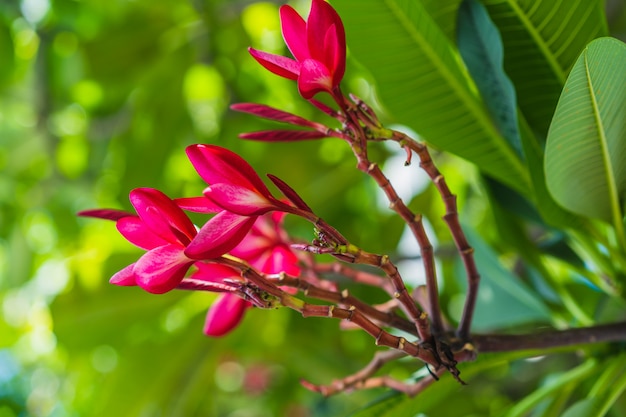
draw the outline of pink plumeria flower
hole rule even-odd
[[[316,93],[324,91],[330,93],[334,98],[339,96],[339,85],[345,73],[346,55],[346,43],[344,26],[337,12],[325,0],[313,0],[308,18],[306,22],[292,7],[285,5],[281,6],[280,11],[281,27],[284,40],[295,59],[272,54],[249,48],[251,55],[262,65],[271,72],[288,79],[297,80],[299,92],[306,99],[311,99]]]
[[[118,231],[130,242],[147,251],[139,260],[118,272],[111,278],[110,282],[117,285],[137,285],[152,293],[162,293],[172,290],[181,282],[189,268],[196,261],[186,256],[184,252],[187,246],[196,235],[196,228],[182,210],[170,199],[164,194],[156,189],[144,188],[139,188],[131,191],[130,200],[136,211],[137,215],[116,210],[97,210],[83,211],[78,215],[115,220]]]
[[[213,145],[198,144],[189,146],[186,150],[189,159],[200,176],[210,186],[204,190],[204,195],[217,206],[226,211],[243,216],[257,216],[273,210],[283,210],[288,206],[274,197],[251,166],[241,157],[228,149]]]

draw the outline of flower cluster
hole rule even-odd
[[[191,278],[217,284],[210,288],[224,292],[209,312],[205,332],[210,335],[223,335],[238,323],[249,303],[234,294],[236,286],[219,284],[237,279],[240,274],[232,268],[208,261],[215,260],[229,252],[266,273],[283,273],[299,275],[298,259],[289,246],[287,236],[281,228],[283,212],[291,210],[290,206],[274,197],[251,166],[239,156],[227,149],[212,145],[193,145],[187,148],[189,158],[198,173],[208,184],[202,196],[172,200],[159,190],[147,188],[135,189],[130,192],[130,201],[136,213],[110,209],[89,210],[78,213],[83,216],[114,220],[118,230],[129,242],[147,251],[138,261],[127,266],[112,277],[110,283],[125,286],[138,286],[151,293],[164,293],[181,286],[190,268],[195,267]],[[183,210],[214,214],[198,231]]]
[[[273,130],[243,134],[243,138],[267,141],[293,141],[334,137],[347,141],[357,160],[357,168],[374,179],[388,198],[391,207],[411,229],[422,251],[426,280],[426,300],[419,306],[406,287],[398,269],[387,256],[367,252],[354,245],[317,215],[289,185],[271,174],[267,176],[283,195],[281,199],[275,197],[250,165],[238,155],[222,147],[203,144],[189,146],[186,151],[191,164],[207,185],[201,196],[172,199],[157,189],[141,188],[130,191],[130,201],[136,212],[107,209],[82,211],[80,215],[116,221],[119,232],[130,242],[146,251],[138,260],[115,274],[110,282],[125,286],[138,286],[149,292],[160,294],[176,289],[211,291],[220,294],[206,315],[204,333],[211,336],[222,336],[237,326],[250,306],[269,308],[284,306],[299,312],[304,317],[328,317],[347,321],[375,338],[376,344],[398,350],[387,356],[381,356],[359,373],[325,387],[304,383],[307,388],[328,394],[356,387],[388,386],[412,394],[424,388],[422,384],[408,385],[392,379],[371,377],[379,365],[396,358],[398,352],[420,359],[434,370],[430,372],[433,381],[446,370],[460,381],[457,361],[474,359],[475,351],[471,345],[453,352],[449,343],[434,336],[447,334],[439,306],[433,252],[419,215],[407,207],[377,164],[370,161],[367,155],[367,141],[393,140],[406,149],[408,164],[414,152],[419,156],[421,166],[436,184],[446,206],[446,219],[468,272],[471,294],[456,336],[467,339],[478,282],[471,250],[460,228],[454,198],[441,175],[434,165],[426,147],[403,134],[383,127],[373,110],[355,96],[344,97],[340,88],[346,65],[346,42],[343,24],[334,9],[325,0],[312,0],[310,13],[306,21],[289,6],[281,6],[280,14],[283,37],[294,59],[250,49],[251,54],[263,67],[280,76],[296,81],[301,96],[317,108],[338,121],[341,127],[335,129],[265,105],[248,103],[233,104],[232,109],[298,127],[290,130]],[[338,287],[338,283],[323,274],[339,274],[349,280],[388,292],[389,303],[371,305]],[[291,241],[281,225],[286,214],[299,216],[314,225],[314,238],[310,244]],[[337,263],[323,266],[303,252],[332,255],[337,261],[377,268],[385,277]],[[211,215],[210,219],[198,229],[184,211]],[[338,106],[336,110],[313,98],[320,92],[328,93]],[[412,342],[388,332],[385,328],[395,328],[414,335],[419,340]],[[297,295],[300,290],[304,297],[319,300],[324,304],[312,304]]]

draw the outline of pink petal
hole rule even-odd
[[[109,281],[112,284],[122,286],[135,286],[137,285],[134,274],[133,270],[136,263],[133,263],[124,268],[113,275]]]
[[[207,314],[204,327],[204,333],[208,336],[218,337],[226,334],[234,329],[241,321],[246,310],[251,304],[235,295],[226,293],[219,296],[217,300],[212,305]]]
[[[249,52],[257,62],[258,62],[264,67],[271,72],[282,77],[293,80],[297,80],[300,70],[300,66],[297,61],[283,56],[272,54],[257,50],[253,48],[248,48]]]
[[[197,235],[188,246],[185,251],[186,256],[190,258],[199,260],[216,258],[228,252],[232,249],[243,239],[250,229],[257,217],[240,216],[223,210],[207,222],[200,230]]]
[[[317,131],[279,130],[270,130],[266,131],[263,131],[244,133],[238,136],[243,139],[270,142],[292,142],[297,141],[319,139],[327,137],[328,135]]]
[[[254,170],[245,160],[235,153],[227,149],[213,145],[208,145],[198,144],[187,147],[186,152],[191,162],[198,173],[209,185],[220,183],[231,184],[257,191],[260,194],[266,197],[272,196],[269,191],[258,175]]]
[[[182,210],[172,200],[159,190],[148,188],[139,188],[131,191],[130,195],[130,199],[138,214],[142,221],[157,235],[171,243],[179,242],[185,245],[191,241],[196,234],[196,230],[192,222]]]
[[[94,209],[90,210],[84,210],[77,213],[78,216],[98,218],[107,220],[111,220],[116,221],[124,217],[130,216],[134,216],[134,214],[125,211],[114,209]]]
[[[138,285],[149,292],[159,294],[167,292],[175,288],[181,282],[190,266],[195,262],[184,255],[184,247],[177,244],[169,244],[151,250],[147,252],[137,261],[133,270]]]
[[[208,263],[204,262],[197,262],[196,264],[197,270],[192,274],[192,278],[212,282],[220,282],[225,279],[234,280],[241,280],[241,273],[233,268],[222,264],[212,262]]]
[[[224,210],[209,199],[203,196],[199,197],[179,198],[173,200],[181,209],[193,212],[200,213],[217,213]]]
[[[298,88],[301,95],[306,99],[310,99],[317,93],[323,91],[331,93],[333,88],[332,81],[332,77],[328,70],[320,61],[309,59],[302,63],[301,73],[298,79]]]
[[[152,232],[138,216],[128,216],[117,221],[116,226],[119,232],[131,243],[143,249],[148,250],[170,243],[158,235]]]
[[[336,25],[332,25],[327,32],[324,41],[324,56],[323,61],[332,74],[332,84],[334,88],[339,85],[344,75],[345,71],[346,52],[345,43],[342,45],[338,42],[337,35],[338,37]]]
[[[283,272],[288,275],[296,277],[300,275],[301,270],[300,270],[298,258],[291,250],[291,249],[282,245],[277,245],[272,250],[270,255],[266,260],[265,264],[261,268],[261,272],[272,274]]]
[[[268,177],[274,184],[292,204],[296,207],[301,209],[312,213],[312,210],[297,193],[297,192],[282,180],[274,175],[268,174]],[[273,213],[280,214],[286,214],[283,212],[279,212],[277,211]]]
[[[219,183],[211,186],[205,190],[204,194],[216,204],[226,210],[239,215],[249,216],[262,214],[276,208],[273,202],[252,190],[229,184]]]
[[[306,37],[307,33],[306,28],[306,23],[304,20],[291,6],[285,5],[280,7],[280,16],[283,38],[293,56],[299,61],[310,58]]]
[[[311,8],[307,22],[307,32],[308,48],[311,58],[319,60],[326,63],[324,59],[326,53],[324,41],[328,30],[333,24],[336,25],[338,47],[342,44],[345,50],[345,32],[342,21],[337,13],[330,4],[323,0],[312,0]]]
[[[316,129],[325,129],[325,126],[293,114],[264,105],[253,103],[238,103],[231,105],[230,109],[237,111],[248,113],[267,119],[290,124],[305,127]]]
[[[267,237],[261,236],[255,236],[249,233],[237,246],[230,251],[232,255],[253,264],[256,259],[260,258],[272,243]]]

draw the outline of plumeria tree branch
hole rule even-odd
[[[389,256],[369,252],[350,242],[339,229],[328,223],[283,180],[269,173],[268,177],[283,196],[274,195],[253,168],[241,156],[220,146],[204,144],[190,145],[186,150],[189,161],[207,186],[195,196],[172,199],[160,191],[148,188],[133,189],[129,195],[134,212],[111,209],[85,210],[79,215],[113,221],[121,234],[131,243],[146,251],[139,259],[116,273],[109,282],[122,286],[138,286],[151,293],[164,293],[175,289],[218,293],[218,297],[207,313],[203,332],[209,336],[222,336],[235,329],[249,308],[290,308],[305,317],[326,317],[340,320],[344,328],[358,328],[372,336],[376,345],[391,348],[376,353],[370,362],[358,372],[324,385],[302,382],[306,388],[328,395],[351,390],[386,387],[412,395],[420,393],[446,372],[463,384],[457,364],[473,360],[478,353],[570,347],[582,343],[626,341],[626,323],[522,335],[481,335],[470,332],[481,278],[471,248],[460,224],[456,197],[450,190],[444,177],[434,164],[427,146],[400,132],[384,127],[374,110],[358,97],[344,94],[340,85],[346,67],[346,44],[344,27],[336,11],[325,0],[312,0],[311,10],[305,21],[290,5],[280,7],[281,31],[293,59],[249,48],[251,56],[264,67],[279,76],[295,81],[300,95],[317,109],[336,120],[339,127],[331,127],[266,105],[250,103],[234,104],[231,109],[289,125],[290,129],[272,129],[241,134],[241,138],[270,142],[298,141],[330,138],[344,140],[354,153],[357,168],[372,179],[386,196],[390,207],[410,229],[420,250],[427,283],[410,293],[398,269]],[[467,275],[468,287],[462,316],[455,331],[446,319],[440,306],[434,250],[426,231],[421,214],[413,212],[400,197],[380,166],[368,157],[368,148],[373,142],[394,141],[406,151],[406,166],[417,155],[420,167],[429,177],[445,206],[443,218],[451,234]],[[429,374],[416,381],[403,382],[377,373],[385,364],[407,356],[416,358],[425,364]],[[370,304],[339,285],[336,276],[388,293],[389,300],[381,304]],[[283,218],[288,215],[304,219],[313,225],[314,235],[310,242],[294,241],[283,227]],[[197,228],[185,211],[207,215],[207,220]],[[317,263],[316,254],[330,254],[336,261],[329,263]],[[326,93],[333,100],[327,105],[315,97]],[[362,270],[361,266],[375,267],[377,274]]]

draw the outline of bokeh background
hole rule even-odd
[[[156,187],[173,197],[198,195],[204,187],[185,157],[184,146],[199,142],[220,144],[241,154],[261,173],[271,172],[291,184],[316,211],[355,242],[371,251],[395,254],[404,227],[385,207],[371,182],[357,171],[348,147],[333,140],[292,144],[250,143],[237,138],[238,133],[268,128],[271,124],[228,110],[233,102],[260,102],[324,122],[330,122],[299,98],[294,83],[264,71],[247,53],[248,46],[276,53],[286,53],[279,30],[278,3],[235,0],[0,0],[0,357],[0,417],[27,416],[311,416],[344,415],[380,395],[382,391],[353,393],[325,399],[300,387],[300,378],[321,384],[361,368],[376,349],[370,337],[360,333],[340,331],[336,320],[303,319],[290,310],[250,311],[242,325],[225,338],[211,339],[201,334],[204,315],[214,295],[176,292],[155,296],[138,289],[110,286],[107,279],[141,253],[118,235],[113,223],[77,218],[78,210],[100,207],[129,208],[128,193],[134,187]],[[464,208],[462,218],[488,238],[496,233],[471,166],[447,155],[436,156]],[[466,410],[513,401],[520,384],[537,379],[532,371],[520,371],[505,394],[488,384],[474,384]],[[412,206],[432,219],[441,217],[441,205],[415,169],[401,185]],[[343,88],[376,103],[366,70],[351,60]],[[457,314],[463,288],[452,279],[444,287],[444,302],[453,317]],[[445,227],[434,220],[430,230],[443,259],[449,254]],[[388,170],[400,165],[394,150],[381,145],[372,150],[373,158],[382,161],[389,157]],[[486,381],[498,381],[515,367],[505,361],[487,374]],[[398,378],[408,377],[420,367],[409,361],[389,369]],[[296,235],[311,239],[311,227],[296,221],[287,224]],[[615,2],[614,27],[624,27],[623,6]],[[361,289],[363,297],[383,302],[382,294]],[[293,2],[294,7],[306,14],[308,1]],[[454,269],[452,261],[443,268]]]

